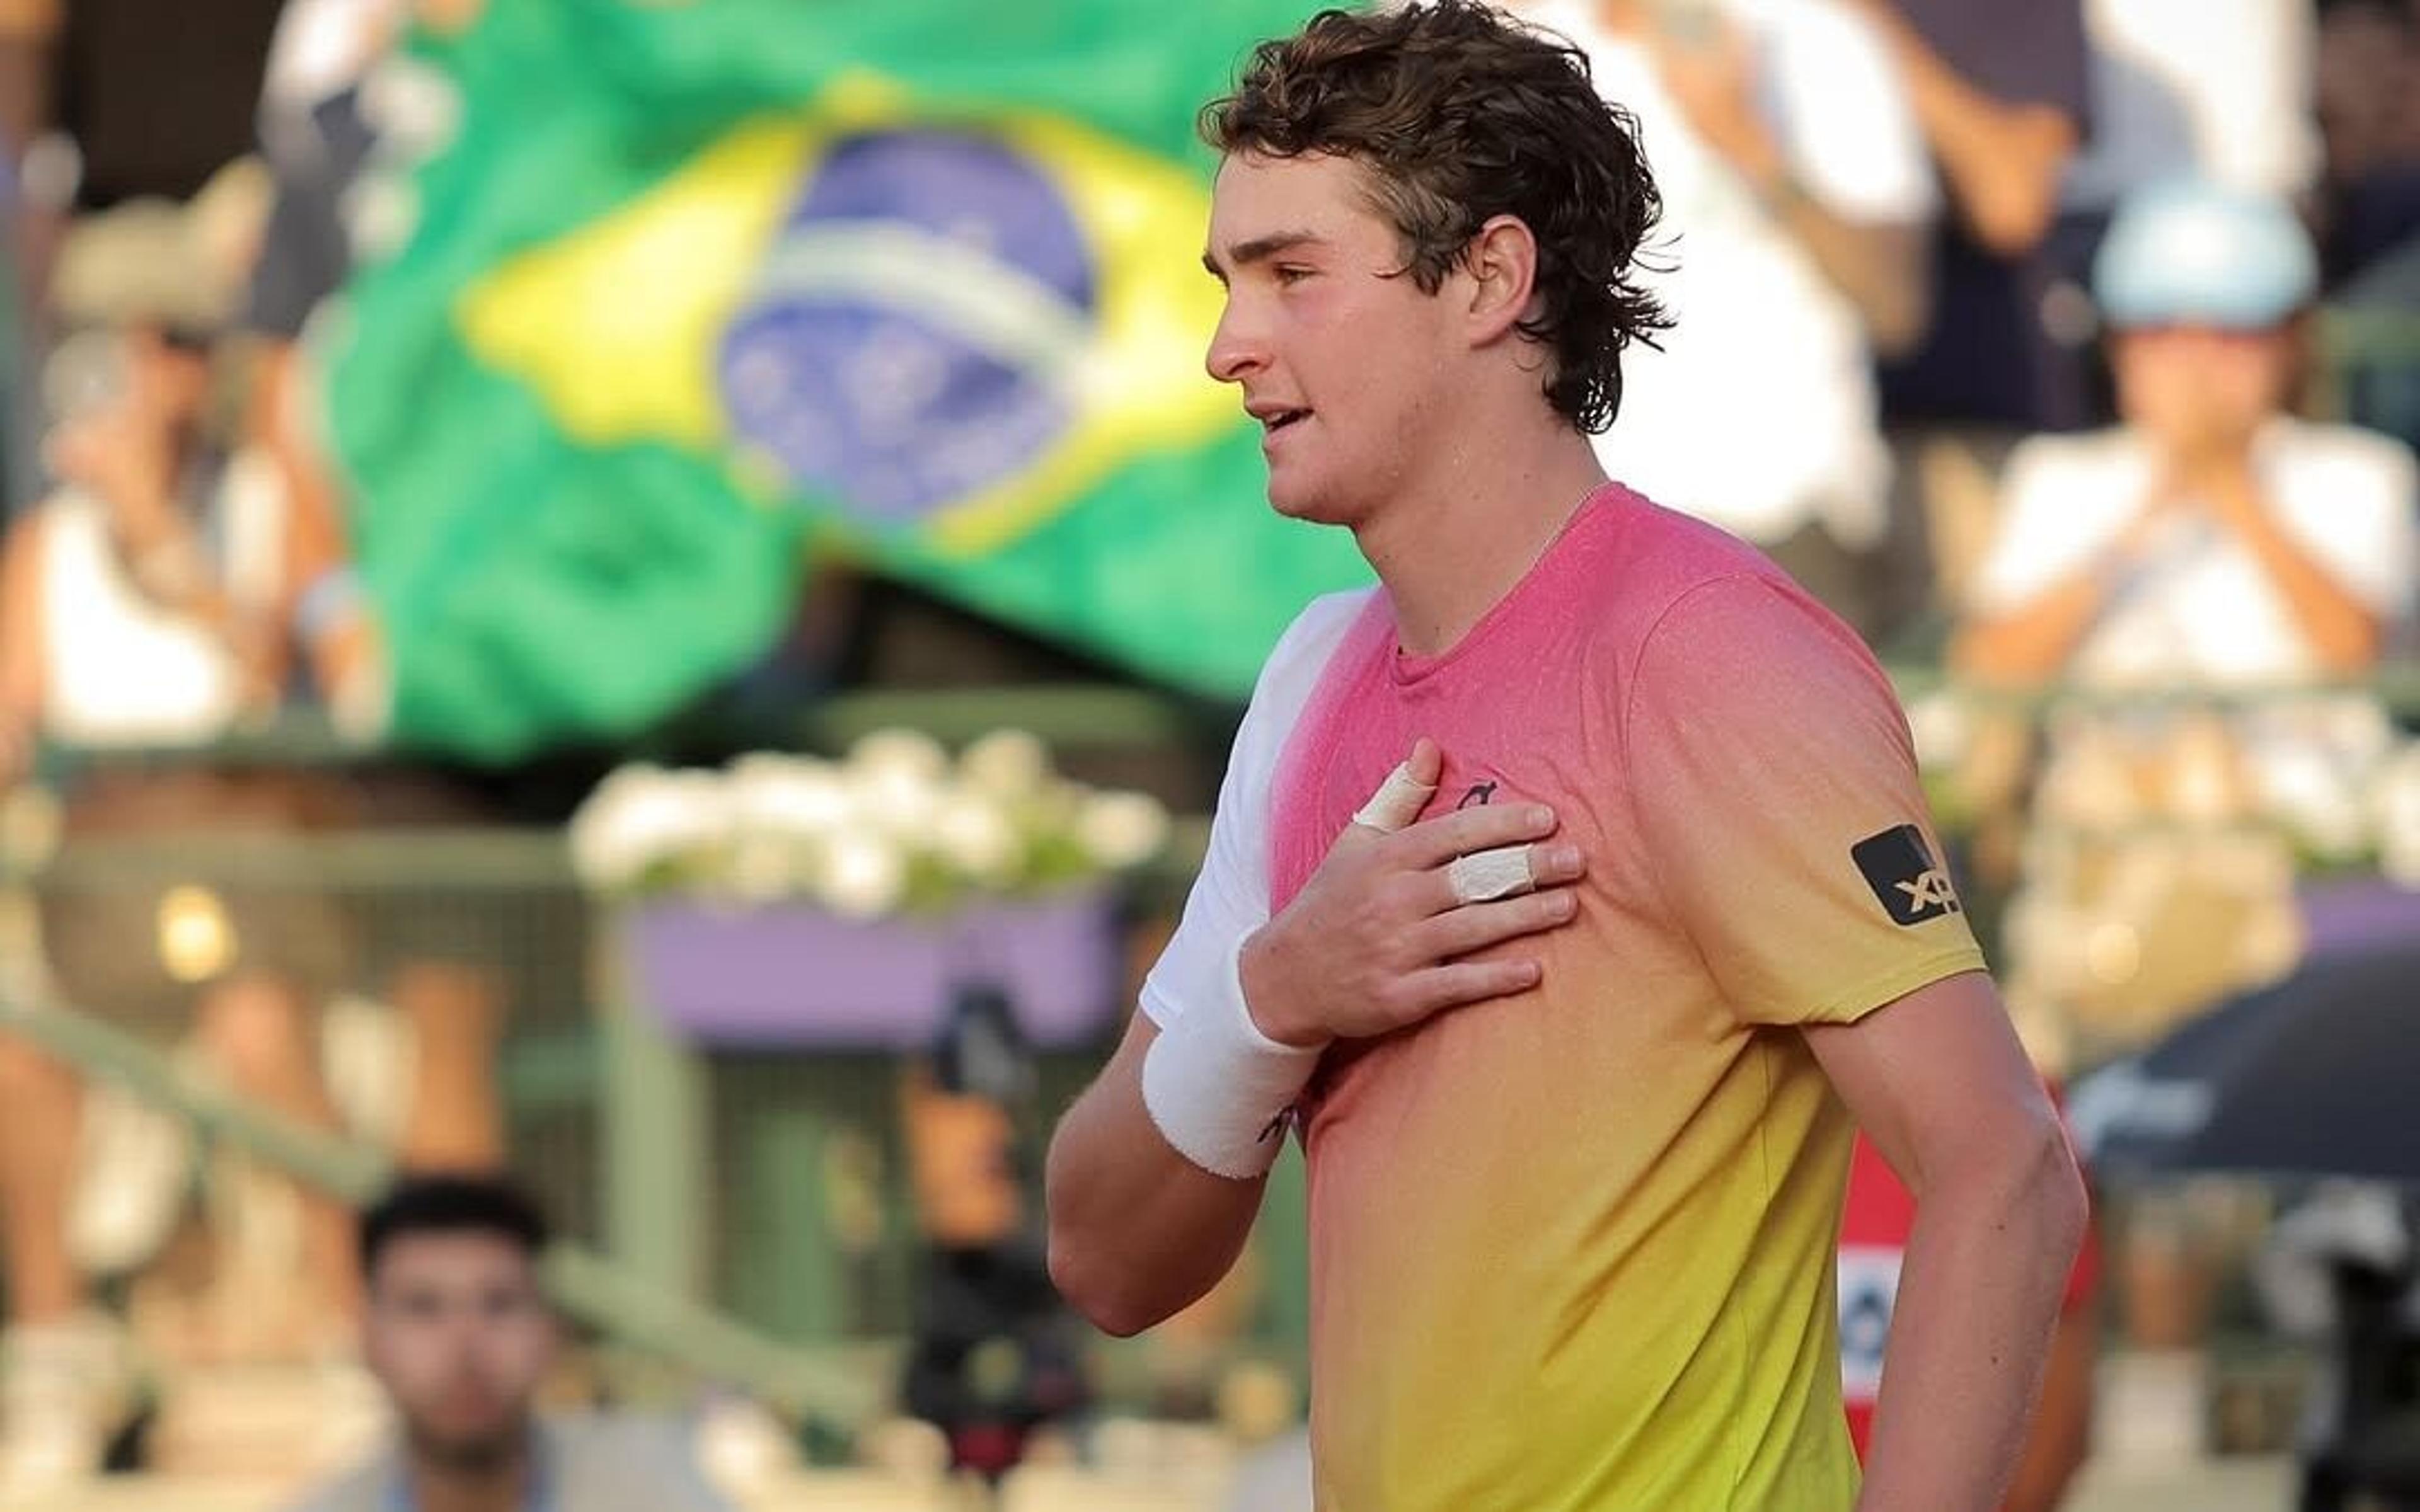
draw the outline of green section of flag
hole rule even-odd
[[[1348,537],[1280,522],[1266,510],[1256,431],[1199,367],[1217,297],[1196,266],[1213,164],[1192,125],[1253,40],[1299,23],[1303,0],[1211,0],[1171,8],[1103,0],[978,5],[956,0],[493,0],[472,33],[416,52],[424,86],[398,91],[425,150],[368,188],[369,224],[400,233],[365,260],[331,329],[329,409],[335,448],[354,485],[360,564],[396,652],[397,738],[486,759],[637,732],[759,656],[794,610],[808,539],[820,527],[876,565],[989,613],[1192,690],[1240,697],[1286,619],[1311,594],[1364,579]],[[811,187],[877,177],[861,147],[934,136],[996,152],[1015,193],[905,190],[906,211],[800,211]],[[1082,278],[1035,249],[1063,219],[1081,249]],[[782,347],[799,320],[812,344],[801,357]]]

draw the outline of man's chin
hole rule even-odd
[[[1347,514],[1331,496],[1321,490],[1289,487],[1273,479],[1266,494],[1272,511],[1283,517],[1308,523],[1326,525],[1343,525],[1351,523]]]
[[[508,1463],[527,1447],[530,1424],[525,1416],[501,1415],[491,1420],[414,1423],[410,1437],[422,1454],[458,1472],[474,1473],[493,1470]]]

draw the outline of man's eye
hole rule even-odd
[[[1281,285],[1291,285],[1311,276],[1312,270],[1297,265],[1278,265],[1275,270],[1275,276]]]

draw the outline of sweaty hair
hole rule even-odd
[[[1209,103],[1199,117],[1202,138],[1221,154],[1337,155],[1360,164],[1375,208],[1399,230],[1408,273],[1424,292],[1435,293],[1490,217],[1512,215],[1528,225],[1537,244],[1536,313],[1517,329],[1553,353],[1544,393],[1554,409],[1585,433],[1605,430],[1620,409],[1621,349],[1672,324],[1657,301],[1636,282],[1636,255],[1661,213],[1661,201],[1639,147],[1635,117],[1597,95],[1585,55],[1561,39],[1526,26],[1476,0],[1426,0],[1382,14],[1323,10],[1294,36],[1264,41],[1253,51],[1233,93]]]
[[[536,1203],[513,1182],[498,1175],[433,1175],[403,1178],[361,1216],[360,1260],[365,1277],[374,1277],[382,1254],[396,1239],[418,1234],[484,1234],[507,1239],[535,1261],[549,1243],[548,1225]]]

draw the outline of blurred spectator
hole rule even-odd
[[[2300,318],[2317,290],[2316,257],[2299,220],[2276,198],[2185,180],[2141,193],[2123,206],[2096,260],[2095,285],[2109,324],[2122,424],[2089,436],[2033,438],[2010,456],[1995,535],[1978,568],[1952,664],[1980,684],[2029,688],[2060,682],[2095,689],[2265,691],[2266,702],[2227,712],[2168,703],[2067,711],[2052,730],[2022,861],[2025,884],[2009,909],[2010,1003],[2039,1038],[2074,1021],[2121,1041],[2292,958],[2292,852],[2288,837],[2245,822],[2261,787],[2318,764],[2323,784],[2341,766],[2356,787],[2390,729],[2371,700],[2280,702],[2273,694],[2365,675],[2413,607],[2414,460],[2397,442],[2352,428],[2303,422],[2286,412],[2302,349]],[[1969,803],[2009,813],[2023,771],[2006,740],[1969,775]],[[2148,816],[2185,823],[2145,832]]]
[[[1882,538],[1889,477],[1869,371],[1874,352],[1901,349],[1924,329],[1923,244],[1935,202],[1916,127],[1885,50],[1867,21],[1836,0],[1538,0],[1524,14],[1573,39],[1588,54],[1599,91],[1633,113],[1663,204],[1668,270],[1650,281],[1677,321],[1653,348],[1625,354],[1621,415],[1597,446],[1609,473],[1652,497],[1753,540],[1852,623],[1869,621],[1869,550]]]
[[[379,140],[367,102],[379,67],[413,21],[454,31],[476,19],[480,0],[287,0],[271,43],[257,116],[262,151],[274,181],[273,202],[241,311],[257,378],[246,422],[248,439],[269,466],[286,502],[284,550],[287,620],[297,654],[338,730],[356,741],[375,741],[386,725],[390,689],[383,636],[352,563],[336,471],[325,452],[317,376],[305,332],[351,270],[353,239],[349,205]],[[486,934],[461,926],[442,905],[410,912],[393,905],[376,921],[399,961],[387,993],[412,1028],[414,1083],[399,1141],[404,1163],[417,1168],[486,1165],[503,1158],[503,1135],[492,1074],[495,1041],[506,1010]],[[465,787],[429,769],[393,764],[353,773],[354,821],[368,824],[475,824],[494,817]]]
[[[261,379],[252,418],[253,434],[275,467],[292,508],[287,521],[297,633],[317,686],[341,728],[365,739],[381,732],[387,716],[384,650],[351,565],[333,471],[322,451],[314,379],[301,340],[314,315],[341,285],[352,262],[346,202],[376,144],[364,106],[365,83],[410,16],[410,0],[287,0],[272,40],[258,114],[261,150],[276,183],[273,207],[245,304],[243,321],[258,341]]]
[[[1956,660],[1966,673],[1999,684],[2036,685],[2059,677],[2129,685],[2310,683],[2368,671],[2392,628],[2410,618],[2415,579],[2413,458],[2393,440],[2350,428],[2304,423],[2286,412],[2301,353],[2297,319],[2318,290],[2315,253],[2290,208],[2274,198],[2195,182],[2148,190],[2122,209],[2096,262],[2095,285],[2111,328],[2121,424],[2089,436],[2031,440],[2010,457],[1999,532],[1981,567]]]
[[[2318,112],[2323,139],[2326,223],[2325,265],[2331,287],[2351,278],[2420,235],[2420,8],[2410,0],[2322,0],[2316,75]]]
[[[2040,0],[2015,7],[1997,0],[1854,0],[1887,39],[1950,204],[1931,247],[1934,295],[1931,328],[1919,348],[1882,368],[1884,409],[1893,420],[1944,422],[2018,431],[2075,428],[2093,415],[2083,345],[2088,338],[2088,314],[2080,296],[2060,293],[2072,264],[2053,242],[2060,183],[2086,133],[2090,80],[2080,0]]]
[[[278,501],[256,470],[233,454],[224,421],[225,367],[213,359],[256,230],[260,189],[255,173],[234,170],[187,208],[140,200],[82,223],[63,251],[51,293],[61,320],[74,331],[47,367],[56,414],[48,458],[61,486],[10,532],[5,554],[8,675],[0,705],[0,733],[20,770],[35,735],[94,746],[190,743],[217,737],[243,714],[274,702],[277,674],[270,621],[280,596]]]
[[[2128,193],[2164,180],[2194,176],[2234,188],[2297,201],[2314,186],[2321,150],[2314,107],[2317,19],[2311,0],[2087,0],[2086,18],[2091,56],[2090,138],[2065,176],[2061,208],[2102,221]]]
[[[543,1420],[535,1406],[557,1362],[561,1339],[539,1277],[548,1237],[543,1217],[518,1189],[499,1180],[457,1177],[407,1180],[362,1216],[360,1244],[366,1291],[364,1351],[395,1412],[398,1430],[393,1448],[303,1500],[296,1512],[717,1512],[724,1508],[674,1425],[613,1418]]]
[[[1980,564],[1953,660],[1971,678],[2006,687],[2262,696],[2252,703],[2149,699],[2063,709],[2052,723],[2006,924],[2011,1010],[2051,1058],[2120,1051],[2216,998],[2290,965],[2299,946],[2296,834],[2261,819],[2260,795],[2290,784],[2359,795],[2393,728],[2368,696],[2321,696],[2326,685],[2363,678],[2413,613],[2415,468],[2411,454],[2391,439],[2288,413],[2319,276],[2314,248],[2291,207],[2275,195],[2183,179],[2136,193],[2120,205],[2093,269],[2107,326],[2121,423],[2102,433],[2028,440],[2010,457],[1996,536]],[[2126,1233],[2126,1317],[2140,1345],[2190,1344],[2198,1314],[2156,1305],[2198,1242],[2178,1214],[2145,1204]]]
[[[1037,1164],[1019,1135],[1031,1117],[1034,1094],[1033,1051],[1016,1026],[1010,999],[996,988],[971,982],[955,990],[941,1036],[928,1061],[910,1065],[903,1079],[903,1121],[925,1254],[902,1394],[907,1410],[944,1432],[954,1466],[997,1480],[1020,1462],[1036,1429],[1070,1418],[1090,1403],[1081,1326],[1051,1285],[1033,1191]]]
[[[0,562],[0,731],[9,780],[23,776],[38,740],[116,747],[211,740],[268,696],[266,617],[275,600],[274,501],[224,448],[212,348],[247,255],[246,178],[236,173],[187,208],[134,202],[80,227],[62,253],[55,287],[61,315],[79,328],[55,364],[68,392],[52,446],[60,489],[10,530]],[[139,1172],[114,1169],[99,1192],[82,1180],[93,1139],[105,1134],[73,1072],[14,1038],[0,1040],[9,1117],[0,1122],[0,1216],[5,1216],[9,1333],[0,1383],[0,1485],[21,1490],[94,1470],[124,1383],[123,1352],[109,1323],[89,1309],[89,1275],[131,1264],[162,1240],[181,1195],[181,1172],[171,1164],[145,1204]],[[70,1002],[116,1010],[174,1038],[190,1024],[200,1056],[244,1098],[300,1121],[332,1127],[335,1116],[316,1070],[302,990],[333,950],[328,911],[291,896],[227,896],[190,887],[181,900],[44,893],[42,953]],[[132,824],[254,822],[285,807],[275,793],[196,776],[91,781],[73,793],[65,827],[75,837]],[[309,1331],[311,1307],[348,1308],[353,1278],[343,1213],[323,1202],[311,1209],[301,1275],[288,1269],[258,1326]],[[170,959],[171,902],[215,944],[209,961]]]

